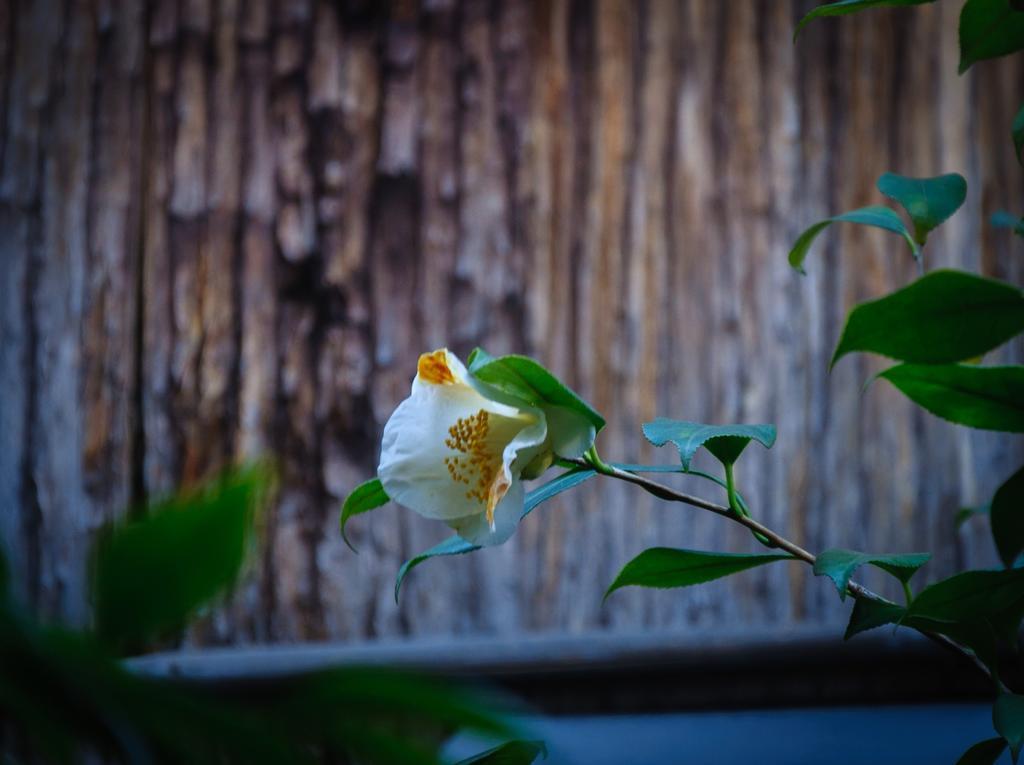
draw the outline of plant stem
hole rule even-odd
[[[686,504],[720,515],[744,526],[767,539],[771,545],[788,553],[811,566],[816,562],[816,556],[745,514],[735,512],[730,508],[684,493],[640,475],[626,471],[603,462],[592,448],[583,459],[569,461],[583,467],[592,467],[602,474],[637,485],[652,495],[664,500]],[[915,630],[937,644],[971,660],[980,671],[995,682],[998,688],[1004,688],[1001,683],[978,658],[954,641],[941,634],[923,630]],[[847,589],[850,595],[858,599],[866,599],[888,603],[892,602],[851,580]],[[731,481],[727,469],[727,484]],[[905,585],[905,592],[909,592],[909,585]]]
[[[738,514],[745,516],[749,514],[743,512],[742,508],[738,502],[736,497],[736,493],[734,473],[734,462],[724,463],[727,494],[729,507]]]
[[[913,593],[910,586],[909,581],[902,580],[904,594],[907,606],[909,607],[913,600]]]

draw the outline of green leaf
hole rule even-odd
[[[856,634],[889,624],[898,624],[905,614],[905,609],[895,603],[867,598],[859,598],[855,600],[848,625],[844,635],[844,640],[848,640]]]
[[[840,0],[838,1],[818,6],[804,16],[797,25],[794,35],[794,41],[805,26],[812,21],[819,18],[830,17],[850,14],[871,8],[919,5],[932,2],[935,0]]]
[[[1021,750],[1024,745],[1024,696],[1008,693],[1003,693],[997,699],[993,707],[992,719],[995,729],[1006,741],[1010,748],[1013,761],[1017,762]]]
[[[596,475],[594,470],[577,468],[563,473],[550,481],[526,494],[521,519],[525,517],[540,504],[567,490],[577,486]],[[395,599],[397,603],[403,581],[413,568],[434,557],[466,554],[481,549],[478,545],[473,544],[455,535],[404,562],[398,572],[395,584]]]
[[[990,225],[997,228],[1009,228],[1018,236],[1024,237],[1024,219],[1005,211],[997,211],[992,214],[990,218]]]
[[[933,414],[947,420],[974,428],[1007,432],[1024,432],[1024,366],[981,367],[973,365],[934,365],[902,364],[883,371],[879,376],[890,382],[913,401]]]
[[[843,356],[856,351],[873,352],[903,361],[926,364],[943,364],[971,359],[999,346],[1024,330],[1024,292],[1009,284],[957,270],[936,270],[886,297],[858,305],[850,313],[832,359],[832,366]]]
[[[849,582],[856,570],[861,566],[867,564],[873,565],[887,572],[903,583],[907,583],[920,567],[924,565],[931,557],[930,553],[914,553],[877,555],[842,549],[829,549],[818,555],[813,568],[815,575],[826,576],[832,580],[836,587],[841,599],[845,599]]]
[[[98,635],[113,644],[126,647],[181,627],[200,607],[232,585],[242,565],[254,528],[254,516],[271,483],[265,470],[252,468],[230,472],[203,488],[181,494],[153,509],[147,518],[110,528],[100,537],[94,553],[92,582]]]
[[[547,759],[547,751],[543,741],[520,741],[510,741],[466,759],[460,761],[455,765],[530,765],[540,756]]]
[[[657,588],[670,588],[683,587],[703,583],[779,560],[797,560],[794,556],[787,554],[751,554],[721,553],[657,547],[645,550],[625,565],[605,594],[605,599],[614,591],[626,586],[639,586]]]
[[[692,422],[660,418],[642,425],[644,436],[655,446],[662,446],[670,441],[677,446],[684,471],[689,470],[691,459],[702,445],[724,464],[732,464],[751,440],[756,440],[767,448],[771,448],[776,439],[776,428],[771,424],[748,425],[730,425],[718,426]]]
[[[880,206],[868,206],[820,221],[804,231],[797,240],[788,256],[789,264],[800,273],[806,273],[803,265],[811,245],[819,233],[831,223],[840,222],[848,222],[871,226],[902,235],[907,242],[915,259],[918,255],[918,247],[899,215],[888,207]]]
[[[901,205],[910,217],[914,225],[914,237],[916,242],[923,246],[927,238],[928,233],[950,217],[963,203],[966,197],[967,187],[966,180],[960,175],[955,173],[923,178],[906,177],[887,172],[876,181],[878,190]]]
[[[1009,54],[1024,48],[1024,12],[1013,9],[1010,0],[967,0],[961,11],[959,23],[960,62],[958,70],[961,74],[976,62]]]
[[[1024,466],[1007,480],[996,492],[990,504],[991,528],[993,538],[1001,559],[1007,568],[1012,567],[1024,549]]]
[[[516,355],[508,355],[496,358],[489,355],[483,349],[477,348],[468,357],[468,369],[475,377],[501,391],[535,406],[549,405],[564,408],[577,413],[587,420],[597,432],[606,425],[604,418],[586,402],[539,363],[528,357]]]
[[[390,500],[379,479],[375,477],[359,486],[345,498],[340,517],[340,530],[343,540],[350,549],[356,552],[355,548],[346,535],[346,523],[353,516],[368,512],[386,504]]]
[[[976,507],[963,507],[959,509],[955,515],[954,520],[955,528],[958,529],[965,523],[972,518],[978,516],[990,514],[990,505],[983,505]]]
[[[1016,155],[1020,164],[1024,165],[1024,106],[1023,104],[1013,120],[1011,131]]]
[[[992,738],[972,745],[961,757],[955,765],[994,765],[1005,750],[1007,745],[1003,738]]]
[[[918,617],[939,622],[964,622],[976,619],[995,619],[994,625],[1005,615],[1020,619],[1011,613],[1024,598],[1024,569],[1003,570],[975,570],[963,572],[932,584],[918,593],[907,610],[907,617]]]

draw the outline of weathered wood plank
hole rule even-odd
[[[810,0],[755,4],[739,15],[712,1],[403,0],[385,4],[320,0],[169,0],[72,5],[42,1],[0,5],[0,285],[9,297],[0,313],[0,529],[21,593],[50,615],[85,620],[84,554],[94,528],[130,503],[211,474],[231,460],[276,456],[282,481],[253,570],[232,598],[187,635],[195,643],[530,631],[783,625],[843,619],[828,588],[796,567],[769,568],[681,593],[623,592],[602,608],[599,595],[617,567],[647,544],[751,550],[750,536],[715,519],[597,482],[540,510],[502,550],[430,564],[413,577],[397,607],[390,592],[401,559],[438,541],[444,529],[393,507],[353,524],[359,558],[342,545],[336,531],[338,502],[373,470],[382,423],[407,390],[418,352],[445,344],[464,354],[476,344],[537,355],[589,397],[609,417],[601,448],[609,458],[673,459],[644,445],[637,424],[658,414],[705,421],[775,421],[780,439],[771,453],[752,447],[738,474],[757,513],[804,545],[935,550],[930,577],[992,559],[985,524],[952,529],[955,508],[985,500],[1023,454],[1010,438],[962,431],[922,414],[887,386],[860,387],[881,362],[849,357],[829,375],[827,360],[848,306],[908,282],[916,271],[898,238],[841,225],[816,242],[806,279],[791,274],[784,253],[804,225],[834,212],[882,201],[873,184],[880,172],[964,172],[971,186],[964,212],[931,236],[928,264],[965,266],[1020,283],[1024,270],[1011,236],[984,224],[993,209],[1021,207],[1024,188],[1006,131],[1024,93],[1024,74],[1013,61],[981,64],[962,78],[956,74],[956,9],[941,5],[819,22],[791,46],[790,29]],[[1020,342],[993,358],[1021,359]]]

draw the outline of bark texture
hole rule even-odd
[[[860,390],[880,362],[852,356],[827,373],[828,358],[849,306],[908,282],[916,271],[899,237],[842,224],[821,236],[801,280],[784,258],[800,229],[827,215],[882,200],[873,183],[885,169],[914,176],[959,171],[970,181],[966,208],[931,237],[929,264],[958,265],[1021,283],[1020,244],[984,223],[995,208],[1022,209],[1022,175],[1008,129],[1024,95],[1020,59],[982,64],[957,77],[956,3],[817,22],[792,46],[791,29],[811,2],[398,0],[390,4],[317,0],[8,0],[0,3],[0,529],[20,593],[46,615],[83,623],[88,617],[84,574],[89,540],[103,522],[233,460],[275,454],[284,479],[254,570],[230,600],[190,632],[192,642],[254,642],[551,630],[681,630],[691,625],[774,626],[845,618],[827,583],[784,563],[684,592],[623,591],[602,607],[601,592],[624,562],[650,544],[744,551],[755,544],[743,530],[688,508],[659,505],[626,486],[594,484],[533,514],[510,544],[485,553],[428,564],[415,573],[396,607],[391,588],[401,560],[441,539],[446,530],[392,506],[351,524],[359,557],[344,549],[336,527],[340,498],[373,473],[381,425],[407,390],[419,352],[446,345],[463,355],[476,345],[536,355],[609,417],[601,451],[608,459],[673,460],[643,444],[637,424],[658,415],[712,422],[776,422],[780,438],[771,453],[752,446],[737,475],[758,516],[808,549],[935,550],[932,578],[991,557],[984,524],[953,530],[955,509],[985,500],[1021,457],[1020,439],[959,429],[920,413],[884,383]]]

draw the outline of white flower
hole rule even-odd
[[[378,476],[389,498],[426,517],[444,521],[465,539],[479,545],[499,545],[512,535],[524,507],[523,470],[543,462],[553,452],[566,456],[576,456],[591,445],[593,429],[576,414],[565,409],[531,406],[475,379],[456,356],[444,348],[421,356],[410,396],[401,403],[385,425]],[[549,435],[549,421],[563,431],[554,440]]]

